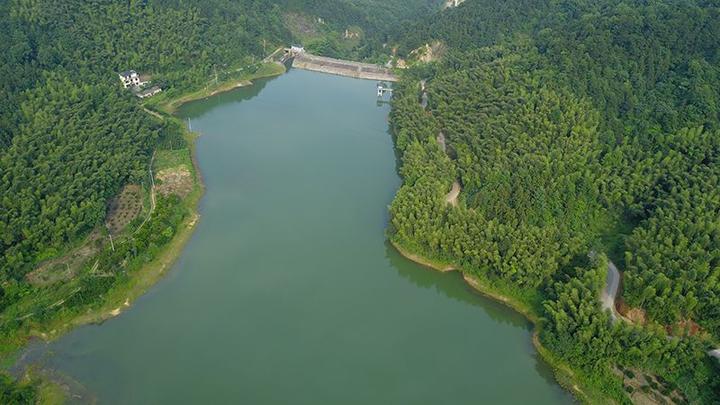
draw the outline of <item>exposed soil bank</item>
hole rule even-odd
[[[447,272],[456,270],[456,268],[450,265],[442,264],[435,262],[429,260],[418,255],[413,254],[406,250],[402,248],[399,244],[392,240],[390,242],[397,251],[403,256],[409,259],[414,262],[441,272]]]

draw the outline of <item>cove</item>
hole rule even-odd
[[[376,103],[375,82],[293,70],[285,75],[184,106],[180,112],[201,135],[197,142],[197,157],[207,190],[200,205],[201,219],[192,238],[169,274],[123,314],[102,324],[80,327],[47,347],[43,365],[78,381],[103,404],[160,404],[243,403],[250,404],[543,404],[572,403],[570,396],[555,383],[547,366],[539,359],[531,343],[531,326],[522,316],[474,292],[457,274],[440,274],[404,259],[386,242],[387,208],[401,182],[387,122],[389,106]]]

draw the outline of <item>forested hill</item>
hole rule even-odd
[[[400,32],[401,26],[405,23],[411,23],[434,13],[440,9],[441,0],[329,0],[272,0],[285,11],[295,11],[322,18],[329,23],[339,27],[345,27],[353,25],[358,25],[369,31],[371,35],[381,37]]]
[[[467,275],[518,298],[542,318],[541,342],[572,368],[591,398],[594,392],[622,401],[647,397],[713,403],[720,401],[720,365],[705,353],[720,341],[720,112],[720,4],[713,1],[573,1],[549,2],[469,0],[458,7],[406,27],[397,40],[401,56],[413,59],[413,49],[438,40],[446,51],[439,62],[416,65],[408,71],[393,99],[392,127],[401,156],[404,183],[392,205],[391,239],[409,251],[459,265]],[[624,274],[620,311],[632,320],[611,325],[608,314],[601,312],[598,297],[605,278],[604,253],[617,263]],[[457,208],[445,203],[445,195],[457,179],[462,189]],[[637,373],[656,376],[665,383],[642,389]],[[427,86],[428,108],[424,111],[421,105],[421,79]],[[444,136],[447,152],[435,139]]]
[[[66,245],[82,238],[104,218],[107,201],[126,183],[141,180],[158,137],[167,129],[142,111],[137,100],[121,88],[117,74],[130,68],[151,76],[154,83],[161,84],[167,97],[205,86],[219,72],[232,72],[261,59],[276,48],[298,39],[287,28],[286,14],[293,10],[313,17],[324,16],[333,31],[351,25],[362,27],[373,35],[382,36],[378,27],[384,22],[405,13],[412,15],[435,1],[417,0],[406,4],[402,1],[348,0],[333,2],[310,0],[131,0],[127,1],[41,0],[10,0],[0,2],[0,90],[0,277],[0,282],[17,281],[38,262],[58,254]],[[358,45],[378,42],[363,39]],[[373,20],[374,9],[381,18]]]
[[[399,35],[403,26],[429,15],[440,9],[442,0],[271,0],[280,6],[284,17],[291,21],[290,27],[297,38],[310,51],[328,56],[358,60],[374,60],[384,64],[387,60],[391,50],[385,46],[389,37]],[[345,36],[346,31],[355,36],[349,38]]]
[[[0,0],[0,203],[0,352],[5,353],[20,340],[13,337],[36,329],[64,313],[64,317],[98,304],[115,279],[91,277],[93,262],[103,263],[116,275],[127,275],[126,263],[149,259],[168,239],[183,217],[169,207],[157,210],[157,225],[149,224],[145,230],[163,226],[166,232],[147,234],[129,251],[123,249],[70,266],[55,266],[49,274],[68,272],[72,278],[47,286],[30,283],[28,274],[65,257],[94,240],[89,235],[103,231],[110,202],[126,184],[148,185],[148,168],[154,151],[161,145],[178,144],[179,126],[171,120],[159,120],[144,111],[143,103],[120,85],[118,73],[132,68],[163,87],[162,99],[167,100],[204,88],[212,79],[233,79],[238,72],[252,72],[263,58],[278,47],[300,40],[288,28],[287,14],[292,11],[310,16],[326,13],[330,31],[319,34],[338,36],[345,25],[359,26],[376,36],[366,8],[376,4],[383,10],[408,11],[433,2],[420,0],[411,3],[345,0],[336,2],[265,0],[96,0]],[[355,40],[350,49],[360,49],[372,36]],[[70,303],[69,296],[80,290],[82,298]]]
[[[119,86],[117,72],[133,69],[152,75],[155,82],[163,82],[167,90],[181,91],[206,83],[213,69],[232,63],[244,63],[263,56],[262,39],[277,45],[290,38],[270,4],[260,0],[175,2],[171,1],[131,2],[65,0],[52,2],[13,0],[0,3],[0,41],[6,49],[0,54],[0,73],[2,90],[0,120],[0,278],[18,280],[40,259],[50,257],[67,243],[82,237],[104,217],[107,200],[125,183],[142,177],[162,127],[141,110],[136,99]]]

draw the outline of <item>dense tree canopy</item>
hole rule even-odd
[[[720,371],[704,352],[720,338],[720,168],[720,6],[715,0],[593,0],[527,1],[468,0],[459,7],[431,14],[441,0],[134,0],[128,1],[10,0],[0,2],[0,207],[0,307],[4,310],[22,297],[38,293],[36,318],[44,319],[94,303],[127,271],[151,259],[174,234],[187,213],[176,198],[161,199],[150,221],[128,244],[98,252],[97,261],[112,277],[80,276],[78,293],[57,307],[23,281],[29,270],[85,236],[104,219],[107,202],[124,184],[144,178],[153,148],[177,146],[178,128],[154,120],[118,82],[116,73],[131,68],[150,75],[172,95],[200,87],[219,70],[231,70],[263,58],[271,48],[295,40],[285,24],[287,11],[324,19],[331,33],[316,48],[336,56],[379,59],[395,52],[411,60],[414,49],[439,40],[447,50],[441,61],[411,68],[396,89],[390,118],[404,181],[391,207],[390,237],[405,249],[460,266],[464,271],[516,295],[543,316],[541,340],[556,355],[579,370],[583,380],[619,401],[628,401],[614,370],[631,367],[656,374],[679,388],[690,402],[710,403],[720,398]],[[648,325],[612,324],[597,302],[606,267],[605,251],[624,269],[623,300],[646,314]],[[338,33],[350,26],[360,27],[366,35],[351,48],[337,47]],[[2,398],[18,402],[33,396],[32,390],[2,381]],[[22,313],[17,312],[0,329],[6,335],[23,326]],[[445,201],[454,181],[462,187],[457,207]],[[699,332],[689,336],[676,330],[686,320],[698,324]],[[428,108],[421,107],[421,80],[427,85]]]
[[[392,118],[393,133],[402,158],[403,185],[391,207],[390,237],[403,247],[438,260],[458,264],[465,271],[517,295],[544,316],[542,341],[555,353],[583,371],[587,381],[618,400],[627,400],[613,370],[617,367],[641,368],[678,385],[690,401],[709,402],[720,400],[718,366],[704,353],[720,339],[720,293],[718,163],[720,116],[720,10],[715,2],[599,1],[543,2],[475,0],[408,26],[398,39],[400,52],[412,59],[412,49],[439,39],[448,50],[440,62],[409,69],[394,96]],[[588,263],[587,255],[599,251],[608,252],[624,271],[623,298],[629,307],[645,311],[648,326],[612,324],[600,309],[598,298],[607,266],[600,259]],[[447,204],[444,197],[456,179],[462,186],[458,207]],[[700,326],[690,337],[676,327],[690,320]],[[426,112],[420,105],[420,80],[424,81],[429,101]],[[437,142],[438,133],[446,139],[447,154]]]
[[[165,83],[166,90],[183,90],[206,82],[215,68],[263,56],[262,40],[279,43],[288,36],[272,3],[250,0],[235,2],[218,0],[206,2],[140,1],[121,2],[109,1],[89,2],[74,0],[55,2],[14,0],[0,3],[0,39],[6,48],[0,55],[0,68],[2,91],[0,107],[0,280],[19,279],[39,260],[52,256],[66,244],[83,236],[103,219],[107,201],[122,185],[144,173],[162,127],[143,112],[129,92],[121,91],[116,73],[130,68],[153,75],[153,80]]]

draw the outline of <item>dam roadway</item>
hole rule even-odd
[[[343,76],[364,79],[393,82],[400,80],[390,69],[377,65],[318,56],[305,52],[299,52],[290,57],[293,68],[333,74]]]

